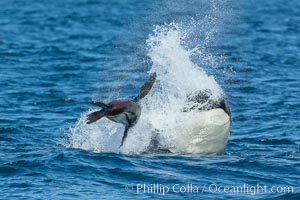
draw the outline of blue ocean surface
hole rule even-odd
[[[0,6],[0,199],[211,199],[300,199],[300,16],[300,0],[275,0],[269,1],[249,0],[245,1],[167,0],[142,1],[138,0],[66,0],[54,1],[38,0],[1,0]],[[224,153],[213,155],[182,153],[164,154],[139,152],[134,145],[135,138],[127,141],[128,154],[109,147],[119,145],[120,134],[111,134],[108,130],[123,129],[119,125],[103,120],[98,123],[107,123],[99,127],[110,139],[103,140],[102,135],[82,125],[88,111],[98,109],[89,104],[90,100],[111,100],[123,97],[135,97],[157,62],[176,67],[175,75],[182,69],[181,81],[190,81],[192,77],[185,77],[184,72],[189,70],[188,66],[196,66],[216,81],[226,94],[231,110],[232,120],[229,139]],[[152,119],[169,120],[172,116],[156,116],[154,111]],[[148,134],[146,125],[139,133],[143,136]],[[163,43],[160,34],[171,37]],[[153,48],[158,44],[164,44],[163,48]],[[180,44],[180,48],[173,48],[173,43]],[[157,75],[164,74],[163,69]],[[180,87],[174,83],[173,88]],[[200,85],[208,84],[195,82]],[[170,127],[177,125],[170,123]]]

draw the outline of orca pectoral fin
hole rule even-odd
[[[87,115],[87,124],[90,124],[95,122],[100,119],[104,116],[105,116],[105,111],[103,108],[102,110],[93,112]]]
[[[148,94],[152,87],[155,81],[157,76],[155,71],[154,73],[152,73],[150,77],[146,83],[142,86],[139,93],[137,97],[134,98],[135,101],[138,101],[143,98]]]
[[[121,144],[119,147],[119,148],[122,147],[123,144],[127,136],[128,131],[129,127],[130,126],[126,125],[125,128],[122,139]]]

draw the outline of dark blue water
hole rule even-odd
[[[122,1],[88,0],[36,1],[2,0],[0,4],[0,183],[1,199],[180,199],[184,198],[199,199],[300,199],[299,177],[300,171],[300,78],[300,38],[300,4],[298,0],[248,1],[150,1],[126,0]],[[65,145],[69,132],[68,128],[73,126],[83,113],[91,107],[88,102],[92,99],[101,99],[136,95],[139,86],[147,79],[147,72],[151,67],[145,42],[155,25],[175,22],[187,27],[192,18],[198,23],[190,40],[185,41],[187,46],[195,46],[203,40],[203,32],[213,32],[213,39],[203,46],[206,51],[217,57],[217,66],[196,56],[192,60],[215,78],[224,89],[230,102],[232,114],[232,123],[229,141],[224,154],[211,156],[193,155],[133,155],[88,151],[78,148],[69,148]],[[150,190],[137,190],[142,184],[146,184]],[[205,20],[205,15],[215,18],[209,24]],[[232,191],[233,186],[246,188],[237,192]],[[266,186],[266,190],[252,188],[257,185]],[[193,184],[194,192],[188,191],[188,185]],[[157,183],[161,190],[150,189]],[[163,188],[169,187],[169,191],[163,195]],[[231,187],[229,193],[226,187]]]

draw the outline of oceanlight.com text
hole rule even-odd
[[[171,185],[157,183],[151,184],[137,183],[139,184],[130,184],[125,186],[125,191],[130,192],[141,194],[158,194],[165,195],[169,193],[227,193],[241,193],[253,195],[257,194],[270,193],[293,193],[296,187],[292,186],[280,186],[278,185],[274,186],[270,186],[262,184],[251,185],[246,183],[239,185],[223,185],[214,183],[208,184],[199,185],[190,183],[191,184],[169,184]]]

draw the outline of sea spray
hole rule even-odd
[[[148,56],[151,58],[152,64],[151,72],[157,72],[157,82],[147,97],[141,101],[142,111],[142,115],[139,122],[134,129],[132,129],[128,138],[127,143],[122,150],[123,153],[138,153],[146,150],[154,136],[159,137],[160,143],[160,148],[165,149],[172,149],[176,152],[175,142],[178,138],[177,136],[190,132],[192,127],[184,127],[184,132],[175,125],[188,120],[191,115],[182,115],[182,109],[188,95],[196,91],[201,91],[210,90],[212,94],[211,98],[215,99],[222,98],[224,94],[222,90],[213,77],[206,74],[203,69],[193,63],[190,57],[193,52],[185,48],[182,43],[185,38],[185,34],[176,23],[160,26],[156,26],[153,34],[149,36],[147,43],[149,50]]]
[[[141,100],[142,114],[137,124],[130,129],[124,145],[119,149],[120,142],[124,129],[123,125],[117,124],[107,119],[100,119],[97,123],[90,125],[85,125],[85,119],[86,113],[82,115],[74,127],[70,127],[70,138],[68,146],[96,152],[120,152],[126,154],[140,154],[148,151],[149,146],[154,138],[159,140],[159,148],[164,149],[172,149],[173,152],[178,153],[174,145],[179,138],[184,138],[184,134],[191,132],[191,127],[178,128],[177,124],[190,120],[191,115],[183,115],[182,112],[187,96],[196,91],[203,91],[210,90],[212,94],[211,98],[215,99],[222,98],[224,94],[222,90],[215,80],[213,76],[208,76],[201,67],[192,62],[191,56],[202,50],[196,45],[193,49],[189,49],[183,44],[188,34],[186,30],[182,30],[179,25],[173,22],[173,23],[156,26],[146,42],[149,49],[148,55],[151,60],[152,64],[150,72],[157,72],[157,80],[149,94],[145,98]]]
[[[94,152],[119,152],[118,148],[119,144],[118,140],[122,136],[116,134],[119,133],[124,129],[123,125],[119,124],[113,123],[108,119],[104,118],[95,123],[88,125],[86,123],[86,115],[96,110],[90,110],[83,113],[75,125],[69,128],[68,140],[66,146],[70,148],[76,148]]]

